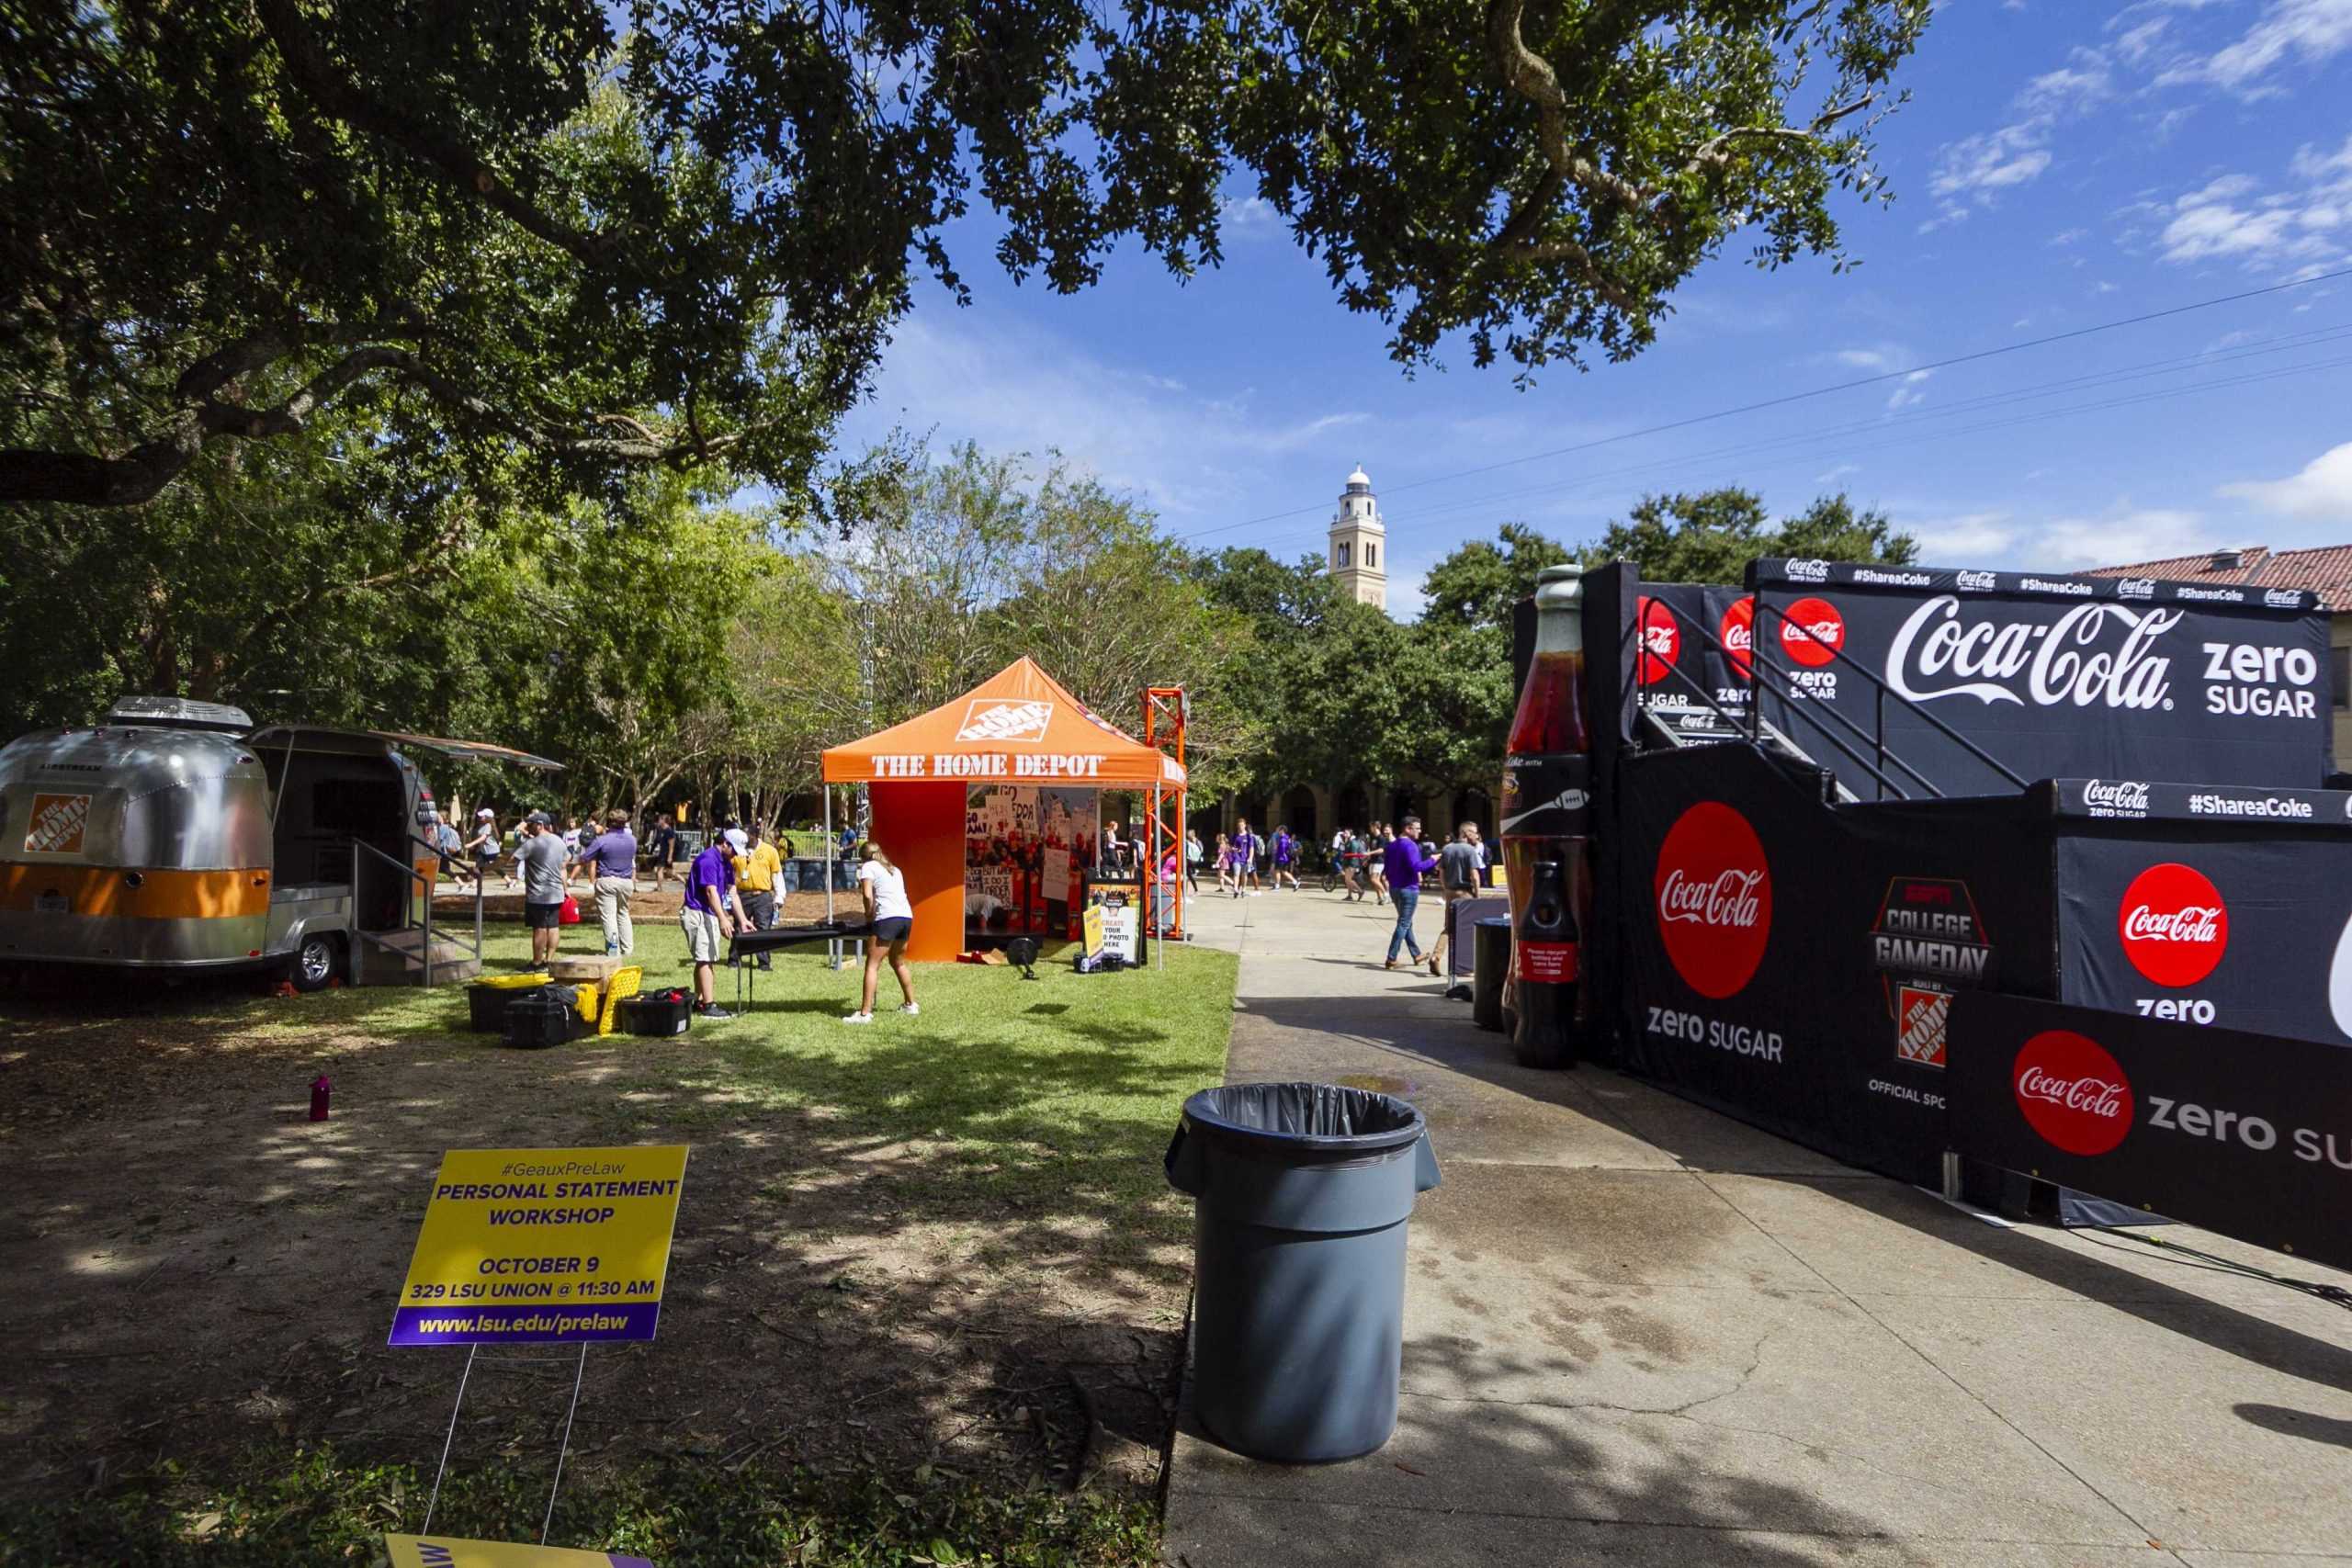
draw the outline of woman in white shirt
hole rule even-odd
[[[921,1012],[913,996],[910,973],[904,953],[911,931],[912,912],[902,875],[877,844],[867,843],[857,876],[871,931],[866,949],[860,1010],[842,1020],[849,1024],[871,1023],[880,967],[887,947],[888,961],[904,996],[901,1013],[915,1015]]]

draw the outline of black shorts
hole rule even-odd
[[[561,902],[546,903],[526,902],[524,907],[525,921],[527,928],[535,930],[559,928],[560,924]]]
[[[891,945],[906,940],[910,933],[911,919],[903,916],[876,920],[872,927],[873,941],[884,945]]]

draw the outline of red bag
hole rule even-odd
[[[567,895],[560,903],[559,919],[560,925],[568,926],[581,924],[582,915],[575,897]]]

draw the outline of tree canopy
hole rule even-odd
[[[0,499],[114,506],[148,502],[220,445],[315,439],[338,407],[364,413],[389,457],[607,499],[629,468],[728,469],[808,502],[831,424],[863,390],[921,271],[962,290],[948,231],[978,203],[994,216],[996,264],[1064,291],[1091,284],[1114,245],[1131,240],[1180,273],[1220,262],[1225,204],[1250,187],[1325,264],[1342,302],[1390,323],[1394,356],[1415,366],[1460,332],[1477,363],[1630,356],[1649,343],[1674,288],[1742,231],[1767,266],[1812,252],[1845,263],[1834,196],[1881,197],[1869,135],[1928,17],[1930,0],[1493,0],[1441,10],[1389,0],[1334,7],[1305,0],[1039,0],[1025,4],[536,0],[368,6],[308,0],[168,6],[18,2],[0,8]]]
[[[1701,492],[1646,495],[1622,520],[1610,525],[1600,541],[1580,553],[1589,567],[1617,559],[1630,560],[1645,579],[1655,581],[1738,584],[1749,559],[1774,556],[1899,565],[1917,560],[1917,540],[1894,529],[1889,515],[1874,508],[1857,509],[1843,492],[1818,498],[1804,512],[1773,525],[1759,496],[1745,489],[1727,487]]]

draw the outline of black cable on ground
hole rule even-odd
[[[2352,1311],[2352,1290],[2323,1282],[2288,1278],[2254,1265],[2208,1253],[2181,1244],[2109,1225],[2083,1227],[2196,1261],[2192,1266],[2257,1280],[2312,1296]]]

